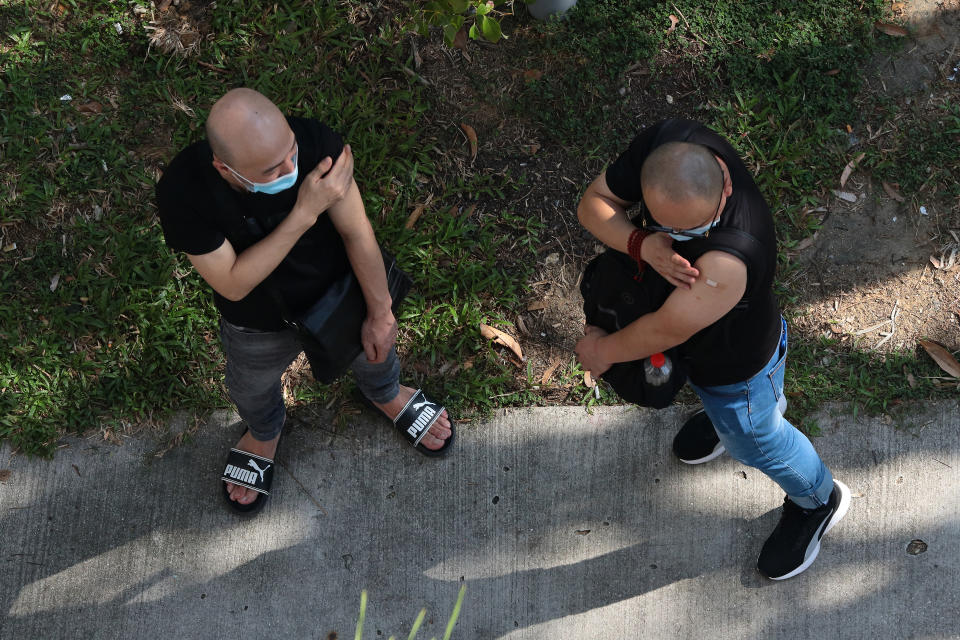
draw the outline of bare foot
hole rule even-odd
[[[439,417],[431,426],[420,442],[426,449],[437,450],[443,447],[447,438],[452,434],[448,413],[445,409]],[[391,421],[399,414],[410,399],[416,392],[416,390],[400,384],[398,395],[392,401],[382,404],[373,402]]]
[[[254,439],[250,431],[246,431],[234,448],[254,454],[269,459],[273,459],[276,452],[279,436],[269,441],[261,441]],[[251,489],[228,482],[226,486],[231,499],[243,505],[247,505],[253,502],[257,497],[259,493]]]

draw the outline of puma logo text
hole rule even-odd
[[[224,475],[233,480],[252,485],[256,485],[258,476],[256,472],[232,465],[233,464],[228,464],[224,472]]]
[[[426,406],[412,425],[408,428],[407,433],[412,437],[417,438],[430,422],[437,413],[435,409],[431,406]],[[418,406],[422,406],[429,403],[422,403]],[[413,408],[417,408],[416,404]]]

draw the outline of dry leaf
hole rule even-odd
[[[478,142],[477,135],[473,127],[462,122],[461,127],[469,140],[471,151],[471,161],[476,158],[478,151]]]
[[[102,112],[103,108],[101,104],[95,101],[91,101],[86,103],[82,104],[76,106],[77,111],[81,113],[93,113],[98,114]]]
[[[895,37],[904,37],[908,35],[908,31],[903,27],[899,25],[888,23],[878,22],[877,21],[874,25],[876,29],[888,35]]]
[[[895,12],[900,12],[904,11],[906,4],[903,2],[893,2],[891,6],[891,10]]]
[[[412,229],[419,218],[422,214],[424,210],[425,206],[424,204],[418,204],[408,218],[404,226],[407,229]]]
[[[588,529],[584,530],[575,530],[575,534],[580,535],[586,535],[588,534],[592,531]]]
[[[540,381],[541,385],[546,385],[549,381],[553,374],[562,362],[562,358],[555,358],[550,365],[545,371],[542,376]]]
[[[883,182],[882,185],[884,190],[888,196],[898,202],[904,202],[905,198],[897,192],[893,186],[886,182]]]
[[[157,5],[157,10],[161,12],[166,10],[171,5],[172,1],[173,0],[161,0]]]
[[[866,153],[860,153],[858,156],[849,162],[848,162],[843,171],[840,178],[840,186],[844,187],[852,172],[856,165],[865,157]]]
[[[669,34],[675,31],[677,25],[680,20],[674,15],[673,14],[669,15],[671,26],[667,29],[666,33]]]
[[[918,341],[932,358],[933,358],[943,371],[956,378],[960,378],[960,364],[947,349],[935,342],[922,339]]]
[[[529,155],[534,155],[538,152],[540,148],[540,144],[531,144],[527,145],[521,145],[521,150]]]
[[[584,373],[583,380],[585,386],[589,388],[593,388],[597,383],[594,381],[590,371],[589,370]]]
[[[803,239],[794,246],[791,251],[796,252],[800,252],[810,247],[814,242],[817,236],[817,231],[813,235]]]
[[[917,384],[915,379],[908,369],[906,365],[903,365],[903,371],[907,380],[908,384],[911,388],[915,388]]]
[[[546,309],[548,305],[543,299],[539,301],[535,301],[530,303],[527,308],[527,311],[534,311]]]
[[[507,347],[522,361],[524,357],[520,345],[513,337],[491,326],[481,323],[480,327],[481,335],[489,340]]]
[[[10,469],[0,469],[0,482],[5,482],[10,478],[11,474],[12,473]]]
[[[534,81],[539,80],[543,75],[543,71],[535,69],[531,69],[523,72],[523,78],[526,83],[530,83]]]
[[[522,314],[518,314],[516,318],[516,325],[519,330],[524,336],[529,337],[530,333],[526,326],[522,316]]]
[[[824,75],[829,76],[834,76],[840,73],[840,69],[835,68],[824,72]]]
[[[462,28],[458,31],[453,40],[453,47],[461,50],[465,52],[467,44],[467,29],[464,27],[460,27]]]
[[[852,193],[844,191],[833,190],[834,195],[840,199],[851,203],[855,203],[858,199],[856,195]]]

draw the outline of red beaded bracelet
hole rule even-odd
[[[637,263],[641,271],[645,268],[646,264],[641,257],[641,246],[643,241],[649,234],[649,233],[636,228],[631,234],[628,241],[628,253]]]

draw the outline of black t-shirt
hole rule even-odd
[[[319,121],[289,117],[288,122],[298,142],[298,178],[295,185],[277,194],[252,193],[233,189],[212,166],[212,152],[207,141],[196,142],[179,153],[166,169],[156,189],[160,220],[167,245],[172,249],[194,255],[201,255],[217,250],[228,238],[238,255],[258,241],[281,222],[294,206],[300,186],[306,175],[326,156],[336,160],[343,148],[341,136]],[[235,325],[262,330],[278,330],[284,327],[277,299],[278,294],[290,314],[305,310],[322,295],[331,284],[347,273],[350,267],[342,239],[327,214],[323,213],[309,230],[305,232],[270,276],[240,301],[231,301],[214,292],[214,301],[224,319]]]
[[[613,194],[626,201],[641,203],[639,219],[656,225],[643,203],[640,178],[642,165],[652,150],[667,142],[683,141],[704,145],[727,164],[732,184],[732,194],[727,200],[717,226],[746,232],[756,238],[766,253],[763,270],[748,266],[746,291],[739,304],[719,320],[694,335],[679,348],[690,367],[690,380],[701,387],[731,384],[749,379],[760,370],[772,356],[780,335],[780,313],[772,288],[776,264],[776,241],[772,215],[749,172],[728,142],[707,127],[692,121],[669,119],[653,125],[640,133],[606,171],[606,181]],[[718,250],[738,255],[722,238],[712,234],[705,238],[673,243],[674,250],[692,263],[706,252]]]

